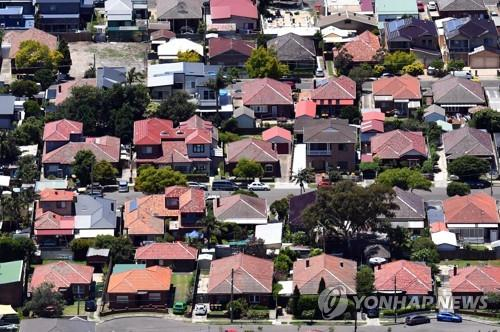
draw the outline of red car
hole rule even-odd
[[[418,12],[424,12],[425,10],[425,6],[424,2],[419,0],[418,2],[417,0],[417,4]]]

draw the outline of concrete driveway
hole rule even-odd
[[[448,183],[448,179],[447,164],[445,153],[443,148],[442,147],[436,152],[439,156],[438,165],[440,172],[436,173],[434,176],[434,186],[438,188],[446,188]]]

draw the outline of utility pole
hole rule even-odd
[[[396,274],[394,277],[394,300],[393,298],[394,304],[394,323],[397,323],[397,311],[396,294],[396,290],[397,292],[396,285]]]
[[[230,319],[231,325],[233,322],[233,300],[234,290],[233,292],[234,286],[234,270],[232,267],[231,272],[231,287],[230,304]]]

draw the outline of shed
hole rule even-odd
[[[291,132],[281,127],[276,126],[266,130],[262,132],[262,136],[263,140],[269,142],[273,144],[273,149],[279,154],[289,154],[291,150],[292,137]]]
[[[423,117],[424,121],[429,123],[432,122],[436,122],[440,120],[442,121],[446,121],[445,109],[439,106],[440,105],[433,104],[425,109]]]
[[[458,247],[457,243],[456,234],[448,231],[440,231],[435,233],[431,233],[431,236],[432,240],[437,247],[437,251],[444,252],[455,251]]]
[[[87,260],[87,264],[96,267],[96,268],[101,267],[101,268],[106,264],[108,263],[110,249],[105,249],[89,248],[86,255]]]

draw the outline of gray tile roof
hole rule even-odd
[[[394,201],[395,204],[398,205],[399,209],[393,211],[395,215],[394,219],[415,219],[420,220],[424,219],[426,214],[425,212],[424,199],[418,195],[412,192],[403,190],[398,187],[394,187],[393,189],[396,193],[396,197]]]
[[[465,79],[449,75],[437,81],[432,85],[433,99],[435,104],[483,104],[486,102],[483,89],[480,83]]]
[[[99,88],[111,88],[115,84],[126,83],[127,71],[125,67],[99,67],[96,72],[97,86]]]
[[[494,149],[492,140],[490,134],[487,132],[479,129],[471,128],[467,126],[442,134],[442,139],[445,153],[448,159],[455,159],[467,155],[481,157],[487,157],[494,156]]]
[[[309,126],[304,127],[303,142],[306,143],[356,143],[356,128],[349,125],[342,121],[338,121],[337,119],[325,119],[312,124]]]
[[[115,213],[116,204],[114,200],[86,195],[78,195],[75,205],[77,220],[79,216],[90,216],[90,228],[95,229],[108,229],[116,227],[116,211]]]
[[[15,97],[11,95],[0,95],[0,115],[13,115],[14,113],[14,107]]]
[[[446,12],[455,11],[465,12],[470,11],[486,11],[486,8],[484,4],[483,0],[437,0],[437,4],[440,11],[448,11]]]
[[[445,116],[445,109],[436,104],[432,104],[432,105],[428,107],[424,110],[424,114],[423,116],[424,118],[430,115],[435,113],[441,115]]]
[[[315,60],[316,54],[314,43],[312,39],[303,37],[293,33],[289,33],[270,40],[267,43],[267,47],[275,49],[277,53],[278,59],[281,61],[308,61]]]
[[[336,23],[342,22],[345,20],[349,20],[354,21],[375,27],[377,27],[377,19],[373,17],[365,15],[352,12],[345,11],[345,12],[334,13],[334,14],[327,16],[321,16],[319,20],[319,27],[324,28],[330,26],[335,26]]]
[[[249,117],[254,119],[255,117],[255,112],[250,108],[246,106],[241,106],[234,110],[233,115],[234,118],[236,118],[240,116],[245,115]]]
[[[202,19],[202,0],[159,0],[156,5],[157,15],[157,19]]]

